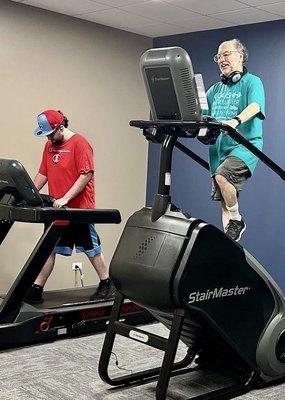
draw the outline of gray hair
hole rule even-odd
[[[230,40],[234,45],[238,52],[239,51],[243,56],[243,62],[244,64],[247,60],[248,62],[248,51],[245,45],[238,39],[234,38],[235,39]]]

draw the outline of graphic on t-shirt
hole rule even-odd
[[[58,163],[60,160],[60,154],[54,154],[52,158],[52,160],[54,163]]]
[[[243,94],[239,91],[240,92],[216,93],[214,97],[211,114],[213,116],[218,120],[228,120],[234,117],[238,114],[240,100],[242,95]]]

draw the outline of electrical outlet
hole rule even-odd
[[[76,269],[82,270],[82,266],[83,268],[82,262],[73,262],[72,265],[72,269],[73,271],[78,270]]]

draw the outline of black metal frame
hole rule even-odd
[[[166,183],[166,174],[171,172],[171,168],[172,160],[173,149],[177,140],[177,136],[175,135],[167,135],[161,147],[160,160],[160,170],[159,179],[158,192],[155,196],[152,215],[152,221],[158,220],[165,212],[168,205],[171,201],[170,190],[170,184]]]
[[[3,241],[9,232],[12,227],[14,222],[13,221],[1,220],[0,221],[0,245],[1,245]]]
[[[237,130],[226,124],[216,121],[191,121],[187,122],[171,121],[160,122],[154,121],[132,120],[129,125],[135,127],[142,129],[147,129],[156,127],[163,128],[166,135],[170,135],[178,137],[191,138],[195,137],[192,133],[198,130],[204,128],[217,131],[218,130],[225,132],[238,143],[244,146],[257,157],[273,171],[281,177],[281,179],[285,180],[285,171],[269,157],[246,139]],[[206,167],[205,161],[201,159],[204,166]],[[189,156],[194,159],[189,152]],[[194,160],[199,163],[199,160]]]
[[[2,302],[0,309],[0,324],[9,323],[14,322],[21,308],[22,303],[31,287],[54,248],[59,239],[70,222],[55,221],[45,230],[31,254]],[[0,226],[0,233],[2,230],[2,223]],[[6,235],[8,232],[6,227],[6,229]]]
[[[98,372],[102,380],[113,386],[117,386],[126,385],[134,383],[146,383],[146,381],[153,379],[158,379],[156,389],[156,400],[165,400],[170,379],[174,375],[179,375],[199,370],[200,366],[190,367],[198,353],[193,349],[189,349],[184,358],[178,362],[174,362],[184,320],[186,313],[184,309],[177,309],[173,311],[173,317],[169,337],[165,338],[120,322],[121,310],[125,298],[121,293],[117,293],[115,299],[99,362]],[[120,335],[133,340],[164,351],[163,361],[161,367],[153,368],[139,372],[129,374],[114,378],[109,377],[108,369],[116,335]],[[249,391],[258,381],[258,376],[255,371],[251,370],[245,372],[240,379],[240,383],[231,385],[208,393],[194,397],[188,400],[204,400],[217,399],[224,400],[241,395]],[[135,337],[131,332],[136,333]]]

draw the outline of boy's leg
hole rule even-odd
[[[97,273],[100,280],[104,280],[108,278],[109,278],[109,274],[108,269],[106,265],[104,257],[102,252],[92,257],[88,257],[92,265]]]
[[[100,243],[100,239],[93,224],[81,224],[77,227],[76,250],[78,252],[85,252],[96,272],[100,280],[99,285],[96,290],[94,294],[90,297],[90,301],[91,300],[105,299],[113,297],[115,293],[115,289],[109,277],[109,273],[108,268],[105,262]],[[78,228],[80,231],[79,233]]]
[[[53,270],[55,263],[55,253],[52,253],[49,257],[41,271],[36,279],[35,283],[33,284],[38,285],[44,287],[45,284],[47,280],[51,274]]]
[[[92,257],[88,257],[90,261],[97,273],[100,279],[99,285],[98,286],[94,294],[90,296],[90,300],[109,299],[114,297],[115,293],[115,288],[110,278],[109,277],[108,269],[105,262],[103,254],[103,252]]]
[[[41,271],[36,279],[36,280],[28,293],[25,299],[26,302],[32,304],[42,303],[43,301],[43,289],[46,282],[50,275],[53,270],[55,262],[55,255],[56,254],[52,253],[47,260]]]

